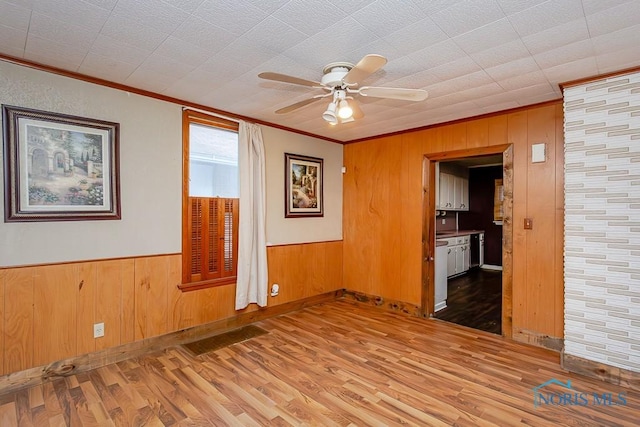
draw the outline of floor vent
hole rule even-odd
[[[221,348],[253,338],[267,333],[268,332],[256,326],[250,325],[244,327],[211,337],[185,344],[183,346],[195,356],[201,355],[205,353],[217,350]]]

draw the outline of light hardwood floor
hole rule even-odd
[[[640,415],[640,393],[562,371],[559,366],[559,355],[551,351],[518,344],[500,337],[436,320],[427,320],[391,313],[345,301],[336,301],[256,323],[268,334],[197,357],[178,347],[50,382],[15,393],[0,395],[0,426],[65,426],[124,425],[142,426],[303,425],[340,426],[371,425],[466,426],[549,425],[592,426],[637,425]],[[557,405],[534,405],[534,387],[553,378],[562,382],[571,381],[572,391],[556,385],[545,388],[544,392],[581,393],[588,401],[581,406]],[[608,393],[615,397],[625,392],[626,406],[594,405],[590,395]]]

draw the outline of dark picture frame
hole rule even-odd
[[[314,217],[323,217],[323,159],[301,155],[285,153],[285,218]]]
[[[116,220],[121,218],[119,179],[119,127],[118,123],[6,105],[2,105],[4,162],[4,200],[5,222],[28,222],[94,220]]]

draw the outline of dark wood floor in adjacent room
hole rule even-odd
[[[498,426],[517,425],[540,426],[636,426],[640,409],[640,393],[562,371],[559,366],[559,354],[548,350],[518,344],[498,336],[434,320],[415,318],[345,301],[319,305],[257,323],[267,334],[196,357],[179,346],[81,374],[59,379],[15,393],[0,395],[0,426],[81,426],[124,425],[143,426],[304,425],[323,426],[406,425],[429,426]],[[626,394],[627,406],[596,406],[534,405],[533,388],[553,378],[563,382],[571,380],[572,392]],[[566,392],[554,385],[545,391]]]
[[[436,318],[461,325],[496,334],[501,334],[502,272],[476,268],[461,276],[448,279],[447,307],[435,313]]]

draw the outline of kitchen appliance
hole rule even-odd
[[[469,267],[472,268],[477,267],[481,267],[484,263],[484,233],[475,233],[470,235],[470,263]]]
[[[479,234],[475,233],[470,235],[470,243],[469,248],[470,246],[470,268],[479,267],[480,264],[479,259],[480,247],[479,238]]]

